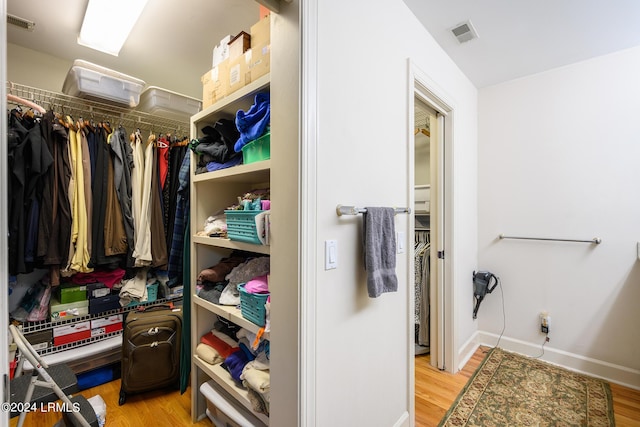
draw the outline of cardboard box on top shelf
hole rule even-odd
[[[247,50],[251,48],[251,35],[243,31],[242,31],[228,42],[229,60],[233,60],[244,54]]]
[[[229,43],[231,40],[231,35],[227,35],[221,39],[219,43],[213,48],[212,67],[216,67],[223,61],[229,58]]]
[[[227,95],[228,78],[229,74],[229,59],[223,61],[216,67],[215,67],[203,75],[201,79],[203,86],[203,91],[202,108],[204,109],[219,101]]]
[[[251,59],[249,67],[250,77],[251,75],[251,81],[254,81],[266,74],[270,72],[270,44],[266,44],[268,45],[258,46],[251,49]]]
[[[249,72],[249,67],[251,59],[251,51],[247,51],[239,57],[233,60],[230,60],[228,66],[228,71],[227,76],[223,77],[223,81],[226,85],[226,95],[229,95],[245,86],[251,82],[251,76]]]
[[[270,44],[270,24],[271,26],[270,14],[262,18],[255,24],[251,27],[250,31],[251,35],[251,48],[259,47]]]

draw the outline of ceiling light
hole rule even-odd
[[[148,0],[89,0],[83,23],[78,40],[78,44],[113,55],[117,56],[142,12]]]

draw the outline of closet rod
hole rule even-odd
[[[349,206],[337,205],[336,212],[338,216],[347,215],[356,215],[367,212],[367,208],[360,208],[353,206]],[[408,208],[394,208],[396,214],[401,213],[410,213],[412,209]]]
[[[8,95],[12,95],[37,104],[46,109],[55,109],[60,111],[64,114],[71,114],[76,118],[81,116],[87,119],[92,118],[96,120],[111,120],[113,127],[122,124],[129,133],[137,128],[152,131],[156,133],[172,133],[189,134],[189,122],[161,117],[115,104],[77,97],[19,84],[7,81],[6,86]]]
[[[550,241],[571,242],[588,243],[595,244],[599,244],[603,241],[599,238],[594,238],[589,240],[569,239],[548,238],[526,237],[507,236],[501,233],[499,236],[500,239],[514,239],[529,240]]]

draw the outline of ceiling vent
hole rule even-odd
[[[478,38],[477,32],[470,21],[465,21],[467,22],[462,23],[451,29],[451,31],[457,39],[459,43],[464,43],[474,39]]]
[[[14,15],[7,14],[7,24],[11,24],[29,31],[33,31],[35,26],[35,22],[26,20],[26,19],[21,18]]]

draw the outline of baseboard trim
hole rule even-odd
[[[630,368],[560,350],[546,345],[543,354],[540,359],[573,371],[600,378],[633,389],[640,390],[640,370]],[[500,339],[500,348],[532,357],[542,354],[541,344],[527,342],[503,336]],[[499,336],[495,334],[482,331],[477,331],[471,338],[477,346],[484,345],[492,347],[497,344]],[[461,351],[467,347],[471,346],[466,342]]]
[[[457,359],[459,362],[456,370],[454,373],[462,370],[467,363],[471,358],[477,349],[480,345],[477,340],[478,332],[476,331],[462,346],[459,350]]]
[[[409,413],[405,411],[405,412],[402,413],[400,417],[396,423],[394,423],[393,427],[406,427],[410,425],[409,420]]]

